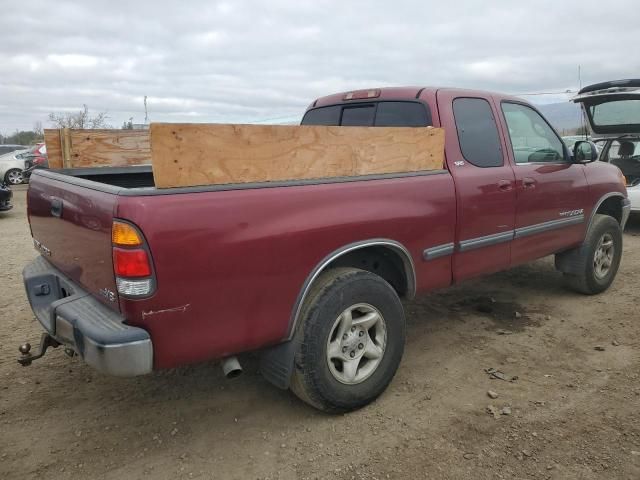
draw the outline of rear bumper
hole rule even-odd
[[[153,366],[153,346],[148,332],[140,328],[126,325],[124,317],[108,308],[74,283],[41,256],[24,268],[23,275],[26,292],[34,314],[46,331],[60,343],[74,350],[87,364],[104,373],[119,376],[133,376],[150,373]]]

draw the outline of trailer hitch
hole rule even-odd
[[[40,340],[40,344],[36,353],[31,353],[31,343],[22,344],[19,348],[21,355],[17,360],[22,366],[27,366],[31,365],[32,361],[41,358],[49,347],[56,348],[61,344],[47,333],[43,333]]]

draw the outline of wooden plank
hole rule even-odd
[[[444,130],[438,128],[350,127],[194,124],[151,124],[151,147],[154,178],[157,188],[218,184],[292,180],[407,172],[440,169],[444,166]]]
[[[63,158],[61,140],[60,131],[57,129],[44,129],[44,138],[47,150],[49,168],[54,169],[58,169],[63,168]]]
[[[72,164],[71,151],[72,144],[71,143],[70,132],[70,128],[64,128],[60,130],[60,135],[62,148],[63,158],[63,168],[71,168]]]
[[[65,128],[63,129],[45,129],[45,141],[47,148],[49,167],[54,169],[111,166],[121,166],[151,164],[151,158],[149,132],[145,130],[74,130]]]
[[[121,166],[151,164],[151,158],[149,132],[145,130],[71,130],[69,135],[70,141],[71,166],[75,168],[109,166]]]

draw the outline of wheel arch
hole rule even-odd
[[[400,297],[410,299],[414,298],[416,290],[416,278],[414,262],[407,248],[400,243],[394,240],[379,238],[381,239],[372,239],[351,243],[333,251],[317,264],[307,277],[298,295],[292,311],[288,329],[287,339],[291,339],[295,333],[304,302],[313,284],[322,272],[332,268],[349,266],[369,271],[380,276],[393,286]]]
[[[623,194],[619,192],[611,192],[602,196],[598,201],[590,216],[589,223],[587,226],[587,233],[594,220],[596,214],[603,214],[608,215],[614,218],[622,225],[623,219],[623,202],[625,198]]]

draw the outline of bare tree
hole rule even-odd
[[[36,121],[34,124],[33,129],[36,139],[40,141],[44,139],[44,133],[42,123],[41,121]]]
[[[94,115],[90,114],[88,106],[83,103],[83,108],[79,112],[71,113],[62,113],[58,114],[54,113],[50,113],[48,118],[55,128],[91,129],[111,128],[111,125],[107,123],[108,117],[107,112],[100,112]]]

